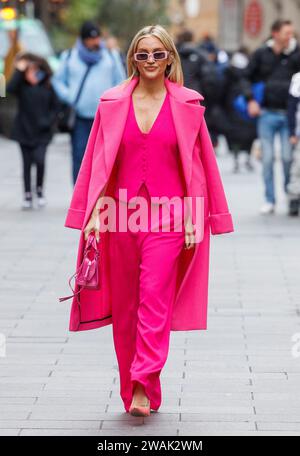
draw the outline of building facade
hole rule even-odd
[[[176,34],[185,28],[191,29],[194,33],[196,42],[200,40],[206,35],[211,35],[221,47],[229,51],[237,50],[242,44],[252,50],[259,46],[269,35],[270,27],[274,20],[279,19],[292,19],[296,27],[296,31],[300,33],[300,0],[170,0],[169,5],[169,14],[172,24],[171,31]]]

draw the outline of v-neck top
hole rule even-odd
[[[141,131],[137,122],[134,110],[132,95],[131,95],[129,110],[116,160],[117,173],[116,174],[116,182],[114,195],[118,200],[126,201],[138,195],[140,187],[144,182],[151,197],[159,197],[166,196],[169,198],[176,196],[183,197],[185,193],[185,183],[182,168],[176,132],[173,120],[168,91],[156,118],[150,130],[146,133]],[[127,199],[125,194],[118,194],[121,189],[127,189]]]
[[[155,124],[161,112],[164,108],[165,103],[167,102],[168,92],[167,92],[164,98],[164,100],[158,113],[149,131],[147,132],[143,132],[140,128],[138,124],[137,119],[135,112],[132,95],[130,101],[133,114],[136,125],[142,135],[149,135],[154,127]]]

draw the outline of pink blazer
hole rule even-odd
[[[171,330],[207,329],[207,304],[210,234],[220,234],[234,231],[232,217],[229,210],[216,158],[204,116],[205,108],[199,103],[204,98],[196,91],[180,85],[165,78],[165,86],[169,93],[170,105],[177,137],[185,182],[188,196],[202,196],[204,201],[203,238],[193,249],[183,249],[179,264],[176,299],[173,310]],[[81,230],[81,234],[78,247],[77,266],[81,261],[84,244],[83,231],[101,191],[107,185],[106,194],[110,194],[110,189],[115,177],[115,163],[129,109],[131,94],[139,79],[136,75],[130,80],[105,91],[101,97],[72,196],[64,226]],[[106,248],[106,233],[100,233],[100,241],[102,290],[84,290],[81,294],[80,303],[73,299],[70,318],[70,330],[74,331],[98,328],[112,323],[108,270],[109,259]],[[192,221],[195,222],[195,215],[192,210]]]

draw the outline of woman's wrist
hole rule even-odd
[[[100,213],[100,209],[97,207],[95,207],[92,212],[92,216],[94,216],[94,217],[99,215]]]

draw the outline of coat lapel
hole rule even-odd
[[[192,155],[196,139],[199,132],[201,123],[205,108],[194,100],[200,101],[204,98],[197,92],[180,85],[165,78],[165,84],[170,96],[170,105],[174,122],[183,169],[187,186],[189,186],[192,172]],[[127,85],[122,84],[114,87],[102,95],[100,104],[99,104],[101,123],[103,130],[104,149],[107,179],[109,176],[117,154],[124,130],[130,104],[130,97],[139,80],[138,76],[134,76]]]

